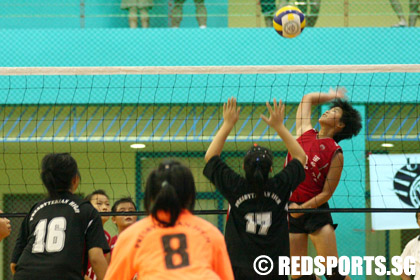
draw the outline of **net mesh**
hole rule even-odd
[[[356,209],[368,210],[373,207],[372,200],[377,199],[384,202],[381,208],[416,208],[420,205],[412,205],[399,201],[397,205],[388,203],[386,192],[371,194],[372,177],[372,155],[400,155],[406,160],[419,151],[419,113],[420,74],[407,67],[411,71],[360,73],[243,74],[176,74],[130,75],[126,74],[108,75],[0,75],[0,139],[0,189],[1,205],[6,213],[26,213],[34,203],[46,194],[39,177],[40,161],[45,154],[52,152],[70,152],[78,162],[82,178],[78,192],[82,197],[96,189],[103,189],[110,195],[111,203],[122,197],[131,196],[142,212],[145,181],[150,171],[164,158],[175,158],[190,167],[196,180],[197,192],[196,210],[226,210],[228,204],[202,174],[205,151],[222,122],[222,103],[234,95],[242,108],[240,119],[228,139],[222,156],[229,166],[243,175],[242,160],[245,152],[254,143],[269,147],[275,154],[274,173],[282,169],[286,152],[283,142],[260,118],[260,114],[267,114],[265,102],[279,97],[286,103],[285,124],[294,135],[296,110],[303,95],[313,91],[327,91],[332,87],[345,86],[348,90],[348,98],[363,117],[363,129],[357,137],[339,142],[344,151],[345,165],[339,186],[330,201],[331,209],[346,208],[349,213],[333,213],[333,218],[339,225],[337,233],[339,255],[397,255],[415,231],[406,230],[395,232],[373,230],[371,224],[372,214],[356,213]],[[8,262],[17,234],[14,229],[11,237],[5,240],[3,247],[4,279],[9,279]],[[202,216],[224,232],[225,218],[224,214]],[[313,110],[312,117],[314,128],[320,115],[329,106],[321,106]],[[109,222],[104,226],[112,235],[116,234],[116,226]],[[147,146],[143,149],[131,149],[130,144],[141,143]],[[12,220],[12,227],[18,230],[21,218]],[[386,178],[382,175],[374,181],[380,185]],[[378,162],[373,167],[380,168],[385,162]],[[389,148],[382,147],[383,143],[395,145]],[[415,222],[414,212],[409,214]],[[399,170],[401,166],[394,165],[394,169]]]

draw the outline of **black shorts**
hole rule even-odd
[[[309,234],[313,233],[317,230],[328,224],[332,225],[335,230],[338,224],[333,224],[331,213],[307,213],[298,218],[294,218],[289,215],[289,233],[304,233]],[[321,205],[318,209],[329,209],[328,203],[324,203],[326,204]]]
[[[265,276],[257,274],[252,268],[246,268],[234,266],[231,268],[233,269],[234,279],[237,280],[284,280],[288,280],[288,276],[282,275],[278,275],[278,270],[277,266],[275,266],[270,274]]]

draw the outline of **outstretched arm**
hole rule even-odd
[[[336,189],[339,183],[343,167],[343,154],[339,151],[332,159],[330,168],[327,175],[322,192],[311,199],[300,205],[293,203],[289,204],[289,209],[313,209],[317,208],[328,201],[332,196]],[[297,218],[303,215],[303,213],[292,213],[291,216]]]
[[[293,158],[298,159],[304,166],[306,163],[306,155],[304,151],[300,145],[283,124],[285,107],[280,99],[278,105],[275,98],[273,100],[274,106],[272,109],[268,101],[266,105],[271,117],[268,118],[262,115],[261,117],[268,125],[274,129],[283,140],[288,150]]]
[[[335,89],[330,89],[328,93],[315,92],[304,95],[301,101],[297,110],[296,117],[296,137],[300,137],[304,133],[312,128],[311,119],[311,111],[313,105],[323,104],[337,98],[345,98],[346,89],[343,87]]]
[[[216,134],[207,150],[205,157],[206,163],[213,157],[222,153],[223,147],[228,136],[239,118],[240,109],[238,107],[237,109],[236,98],[232,98],[228,99],[228,102],[223,105],[223,118],[224,120],[222,126]]]

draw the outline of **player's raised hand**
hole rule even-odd
[[[224,103],[223,108],[223,115],[224,121],[225,123],[233,126],[234,125],[235,125],[239,118],[240,110],[240,108],[237,108],[237,105],[236,98],[233,97],[228,99],[227,103]]]
[[[330,88],[328,95],[329,95],[334,99],[347,99],[346,92],[347,94],[347,91],[345,87],[337,87],[336,89]]]
[[[265,115],[261,115],[261,118],[270,126],[274,128],[275,127],[281,126],[283,125],[284,117],[285,106],[280,99],[277,105],[277,102],[275,98],[273,100],[273,109],[268,101],[267,103],[266,101],[266,105],[270,115],[268,119]]]

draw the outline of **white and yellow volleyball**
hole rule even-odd
[[[276,31],[282,36],[286,38],[292,38],[296,37],[301,34],[301,33],[305,27],[306,23],[305,17],[301,10],[294,6],[285,6],[277,11],[273,20],[273,26]]]

